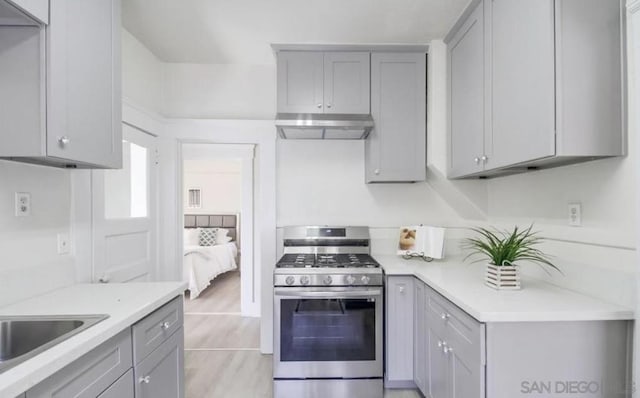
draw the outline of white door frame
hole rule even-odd
[[[261,353],[273,353],[273,287],[272,276],[276,261],[276,134],[272,120],[205,120],[183,119],[163,119],[158,145],[159,151],[159,208],[160,212],[159,227],[160,234],[159,243],[160,253],[159,280],[182,280],[182,269],[177,265],[182,263],[183,254],[177,246],[178,239],[182,239],[182,211],[179,207],[179,193],[182,188],[179,184],[179,142],[229,144],[255,144],[255,181],[254,185],[255,201],[254,213],[255,291],[256,302],[259,303],[261,323]],[[144,115],[135,109],[126,107],[123,114],[144,119]]]
[[[254,169],[255,145],[247,144],[194,143],[180,140],[179,145],[180,150],[179,157],[178,187],[183,187],[184,177],[184,160],[235,159],[241,159],[242,163],[241,183],[242,197],[239,231],[240,231],[241,253],[239,266],[241,271],[241,316],[260,317],[260,301],[257,296],[256,282],[254,235]],[[180,211],[184,212],[184,189],[180,189],[178,203],[180,207]],[[182,253],[184,241],[181,237],[177,242],[178,251]]]

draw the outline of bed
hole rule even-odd
[[[184,215],[184,235],[183,280],[187,282],[191,300],[197,298],[213,279],[222,274],[238,268],[237,261],[239,248],[238,243],[238,215]],[[221,228],[228,231],[229,242],[219,242],[210,246],[199,246],[198,241],[199,231],[203,228]]]

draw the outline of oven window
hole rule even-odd
[[[375,320],[375,299],[281,299],[281,361],[358,361],[375,360],[376,351],[375,346],[376,333]]]

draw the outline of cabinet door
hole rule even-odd
[[[352,114],[370,114],[370,54],[363,52],[329,52],[324,54],[324,95],[325,113]]]
[[[531,1],[527,0],[492,0],[484,2],[490,19],[491,85],[491,115],[492,125],[491,134],[487,134],[488,160],[484,168],[491,169],[555,155],[555,85],[554,26],[554,0]]]
[[[388,277],[386,293],[387,298],[386,307],[386,326],[387,330],[386,339],[386,382],[410,381],[414,380],[413,367],[414,329],[414,290],[413,277]]]
[[[112,384],[132,366],[131,330],[127,329],[45,380],[28,391],[27,398],[95,398]]]
[[[449,45],[450,103],[450,140],[449,177],[457,177],[472,174],[483,170],[485,114],[484,107],[484,84],[485,80],[484,67],[484,41],[483,8],[481,3],[476,8]]]
[[[131,369],[117,381],[106,390],[96,398],[134,398],[134,390],[133,369]]]
[[[427,337],[425,311],[425,285],[419,281],[415,281],[414,324],[414,350],[413,354],[414,368],[414,382],[422,393],[426,396],[428,391],[427,384],[427,345]]]
[[[447,354],[450,358],[449,359],[450,398],[480,398],[484,397],[484,372],[482,372],[483,366],[479,361],[473,361],[458,353],[455,347],[452,346]]]
[[[47,156],[76,161],[98,166],[117,168],[121,167],[122,140],[121,119],[120,36],[120,0],[57,0],[51,2],[50,23],[46,30],[47,36],[47,86]]]
[[[49,20],[49,0],[6,0],[10,3],[14,5],[32,17],[39,22],[47,24]]]
[[[277,57],[277,111],[283,113],[324,113],[323,92],[323,53],[318,52],[281,51]]]
[[[447,346],[446,340],[438,329],[427,326],[427,345],[428,389],[425,395],[431,398],[450,398],[450,383],[449,358],[445,350]]]
[[[426,55],[421,53],[372,53],[371,58],[372,77],[371,100],[371,110],[375,126],[365,144],[366,182],[410,182],[421,181],[426,178]]]
[[[180,328],[167,340],[144,360],[135,366],[134,373],[136,385],[135,390],[135,398],[184,398],[184,345],[183,328]]]

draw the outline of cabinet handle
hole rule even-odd
[[[446,354],[448,354],[452,352],[453,352],[453,348],[446,346],[443,347],[443,352]]]
[[[332,104],[327,104],[327,108],[331,108],[332,106]]]
[[[480,163],[480,159],[479,157],[475,157],[474,160],[474,162],[478,165]]]
[[[405,291],[405,287],[404,286],[400,286],[399,288],[399,292],[402,293],[406,292]]]
[[[320,108],[318,109],[322,108],[322,104],[320,102],[318,105],[317,103],[317,108]]]
[[[64,147],[70,143],[70,139],[66,136],[63,136],[58,139],[58,141],[60,146],[63,147]]]
[[[375,169],[374,172],[375,175],[379,175],[380,174],[380,170],[379,169]]]
[[[481,160],[482,160],[484,164],[486,164],[488,160],[488,157],[485,155],[484,154],[481,158]]]
[[[441,319],[444,321],[448,320],[450,318],[450,314],[446,313],[442,313],[441,315]]]
[[[107,275],[103,275],[100,279],[99,277],[99,282],[103,284],[109,283],[110,280],[108,276]]]
[[[170,325],[171,326],[170,322],[166,321],[168,322],[165,322],[161,323],[160,328],[161,326],[161,329],[165,330],[169,329]]]
[[[150,382],[150,376],[146,376],[144,377],[140,377],[138,380],[140,384],[149,384]]]
[[[444,344],[445,345],[447,344],[445,343],[444,342],[439,340],[437,344],[439,348],[442,348]]]

